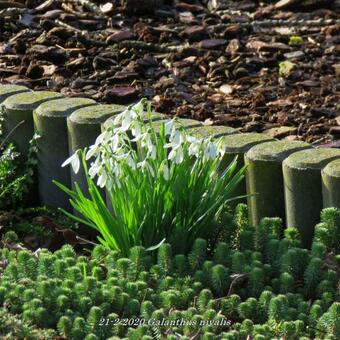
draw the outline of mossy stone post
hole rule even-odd
[[[330,207],[335,207],[340,209],[340,158],[339,160],[335,160],[327,164],[327,165],[322,171],[322,182],[323,204],[323,208]]]
[[[191,135],[197,138],[202,139],[208,138],[210,137],[217,138],[229,135],[237,134],[239,132],[235,129],[227,126],[212,126],[204,125],[203,123],[203,125],[190,128],[189,133]]]
[[[33,111],[41,104],[47,101],[52,102],[52,99],[55,99],[63,97],[59,93],[46,91],[36,91],[34,92],[25,92],[16,94],[8,97],[2,104],[2,111],[4,120],[3,125],[5,134],[8,134],[11,130],[12,132],[8,140],[13,143],[14,143],[18,151],[19,151],[23,158],[26,158],[29,150],[29,142],[32,138],[34,134],[33,117]],[[21,122],[24,122],[21,126]],[[19,124],[20,126],[16,128]]]
[[[38,141],[39,152],[38,155],[38,171],[39,193],[41,203],[48,206],[57,208],[58,207],[70,210],[69,197],[56,186],[52,181],[56,180],[69,187],[71,183],[70,178],[70,166],[62,168],[61,165],[69,156],[69,152],[67,128],[67,124],[66,119],[72,112],[79,108],[96,104],[93,100],[85,98],[67,98],[52,101],[41,104],[34,112],[34,125],[35,131],[39,133],[41,137]]]
[[[75,111],[67,118],[67,122],[69,145],[69,152],[70,156],[79,149],[83,149],[94,144],[96,139],[101,133],[101,124],[105,122],[109,118],[123,111],[127,107],[120,105],[112,105],[108,104],[106,105],[99,105],[84,107]],[[76,175],[71,169],[71,181],[73,189],[76,181],[83,192],[83,193],[87,192],[87,183],[85,174],[82,167]]]
[[[308,143],[296,141],[272,141],[274,142],[263,143],[252,147],[245,155],[245,164],[247,164],[246,180],[247,192],[248,196],[247,199],[249,211],[249,218],[252,225],[257,226],[263,217],[280,217],[285,221],[285,211],[283,187],[282,161],[294,152],[309,148],[310,146]]]
[[[340,157],[340,150],[327,148],[305,150],[294,153],[284,160],[283,166],[284,187],[287,227],[297,227],[300,233],[304,247],[310,247],[313,238],[314,226],[320,221],[320,212],[323,207],[321,173],[321,169],[326,166],[329,162]]]
[[[240,134],[234,134],[222,137],[221,137],[223,145],[225,149],[225,154],[222,160],[221,165],[221,171],[225,170],[233,160],[236,157],[238,157],[237,171],[241,169],[244,165],[244,154],[252,147],[258,144],[273,141],[274,139],[264,134],[256,133],[244,133]],[[245,181],[242,181],[233,193],[233,197],[246,195],[246,186]],[[242,202],[246,202],[246,198],[231,202],[233,207],[238,203]]]
[[[0,84],[0,104],[6,99],[10,96],[20,93],[24,92],[28,92],[31,90],[27,88],[27,87],[19,85],[5,84]]]

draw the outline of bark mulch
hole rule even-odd
[[[170,114],[202,120],[209,124],[225,124],[243,131],[265,132],[279,139],[304,140],[319,145],[340,146],[339,85],[340,64],[339,57],[340,47],[339,0],[282,0],[278,2],[235,1],[217,0],[189,1],[119,0],[115,1],[79,0],[0,0],[0,82],[23,84],[33,89],[48,89],[61,92],[68,96],[86,96],[105,103],[130,103],[142,97],[151,99],[155,109]],[[138,4],[144,4],[144,8],[138,8]]]

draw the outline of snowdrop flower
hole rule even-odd
[[[98,178],[97,183],[97,184],[100,188],[104,188],[107,181],[107,174],[105,170],[102,170]]]
[[[168,156],[169,161],[174,159],[176,164],[180,164],[183,160],[184,159],[184,155],[183,150],[181,146],[172,149]]]
[[[166,181],[169,180],[170,174],[169,168],[167,162],[165,161],[163,161],[160,168],[162,169],[160,169],[162,172],[163,176]]]
[[[175,117],[174,119],[167,121],[164,125],[164,130],[165,136],[170,135],[171,132],[173,128],[175,120]]]
[[[174,130],[170,136],[170,143],[165,144],[164,147],[165,148],[173,148],[175,149],[181,146],[184,141],[184,137],[182,133],[178,130]]]
[[[136,168],[136,163],[135,161],[130,154],[129,154],[127,158],[127,163],[131,169],[132,168],[134,171]]]
[[[91,163],[91,164],[90,168],[88,172],[89,176],[93,179],[101,170],[102,169],[102,165],[100,161],[100,158],[98,157],[95,162]]]
[[[211,142],[210,141],[206,149],[206,155],[208,159],[215,159],[217,156],[217,148],[215,143]]]
[[[71,164],[71,166],[73,170],[74,173],[77,174],[80,168],[79,150],[77,150],[72,156],[65,160],[61,167],[65,167],[67,165]]]
[[[86,154],[86,160],[88,160],[93,157],[97,155],[100,151],[99,147],[94,144],[93,146],[92,144]]]

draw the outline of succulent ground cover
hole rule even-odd
[[[295,339],[338,339],[340,335],[339,315],[340,311],[339,294],[339,249],[340,211],[332,208],[325,209],[321,215],[321,223],[316,226],[312,250],[303,249],[300,244],[298,232],[295,228],[288,228],[283,232],[280,219],[265,217],[256,231],[248,223],[246,205],[239,205],[232,222],[226,228],[227,235],[212,250],[204,239],[197,239],[187,255],[180,254],[174,255],[169,244],[162,244],[156,254],[148,252],[141,246],[131,248],[128,257],[123,257],[116,251],[109,250],[97,245],[90,254],[76,254],[73,248],[67,245],[52,253],[44,248],[33,253],[25,249],[15,250],[5,247],[0,250],[0,334],[6,334],[4,339],[47,339],[58,338],[73,339],[153,339],[165,336],[169,339],[220,339],[272,339],[276,338]],[[12,231],[2,237],[9,245],[14,236]]]
[[[337,59],[339,34],[339,25],[335,23],[339,13],[339,1],[310,0],[270,2],[213,0],[193,1],[149,1],[140,12],[130,10],[138,8],[138,1],[78,1],[8,0],[0,6],[0,81],[22,83],[32,88],[56,90],[71,96],[84,95],[103,102],[130,103],[138,98],[146,97],[152,100],[157,110],[174,115],[194,117],[201,120],[209,119],[217,123],[225,124],[238,128],[242,131],[264,131],[275,137],[301,140],[322,144],[338,139],[340,129],[337,122],[339,63]]]

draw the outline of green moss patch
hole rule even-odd
[[[263,134],[257,133],[244,133],[242,134],[238,134],[226,136],[222,137],[223,144],[225,145],[226,152],[233,153],[243,153],[247,151],[253,146],[259,143],[261,143],[269,141],[273,141],[273,138],[270,137]]]
[[[336,149],[328,148],[321,148],[317,149],[312,149],[299,151],[291,155],[284,161],[287,166],[292,168],[303,169],[320,169],[327,165],[328,162],[335,159],[340,158],[340,150]]]
[[[18,85],[4,84],[6,85],[0,85],[0,102],[4,101],[6,98],[12,95],[24,92],[26,92],[30,91],[27,87]]]
[[[94,105],[97,103],[94,100],[86,98],[64,98],[62,99],[57,99],[53,101],[42,103],[36,110],[36,114],[43,116],[49,117],[58,116],[67,116],[80,107]]]
[[[32,92],[25,92],[14,95],[7,98],[3,103],[4,107],[8,109],[19,110],[33,110],[38,107],[42,103],[52,99],[61,98],[62,96],[60,93],[47,91],[36,91]]]
[[[104,105],[96,105],[79,109],[78,109],[71,114],[69,118],[72,122],[79,124],[87,124],[91,123],[95,124],[100,123],[104,121],[114,115],[123,111],[127,108],[124,105],[106,104]]]
[[[340,159],[332,161],[331,162],[327,164],[327,166],[323,169],[323,173],[331,177],[340,177]]]
[[[287,157],[293,152],[309,148],[310,146],[308,143],[296,141],[272,141],[274,142],[263,143],[255,146],[250,149],[247,154],[247,158],[250,160],[276,161],[283,161]]]
[[[230,127],[224,126],[205,126],[204,125],[200,126],[194,127],[190,129],[190,134],[198,138],[205,138],[212,137],[216,138],[224,136],[239,133],[234,129]]]

